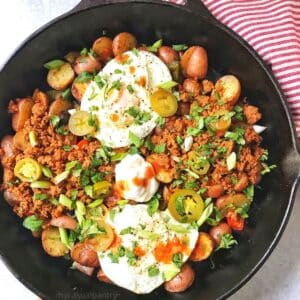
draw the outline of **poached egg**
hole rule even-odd
[[[132,155],[128,154],[123,160],[116,165],[115,170],[115,175],[116,181],[115,185],[117,193],[123,198],[127,200],[133,200],[137,202],[146,202],[150,200],[154,195],[158,189],[159,184],[155,178],[155,173],[154,169],[150,163],[146,161],[141,155],[137,154]]]
[[[144,294],[149,293],[166,281],[170,280],[180,272],[181,265],[187,260],[196,244],[198,236],[198,230],[193,228],[188,224],[179,223],[170,215],[168,211],[157,211],[150,216],[148,206],[144,204],[132,205],[127,204],[123,207],[117,207],[113,209],[113,213],[114,217],[109,221],[110,225],[114,228],[118,242],[114,247],[102,252],[98,253],[100,263],[103,271],[109,279],[117,285],[139,294]]]
[[[129,146],[132,142],[132,134],[141,139],[149,135],[156,125],[158,114],[151,109],[150,100],[150,96],[159,85],[173,79],[167,66],[155,55],[149,52],[136,50],[126,52],[108,62],[91,83],[84,95],[81,102],[81,110],[90,112],[97,116],[99,123],[99,129],[94,136],[106,146],[114,148]]]

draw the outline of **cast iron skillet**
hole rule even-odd
[[[264,143],[270,150],[270,160],[279,166],[272,174],[265,177],[261,183],[262,189],[257,189],[255,199],[245,231],[238,236],[239,245],[231,251],[217,254],[213,257],[214,267],[208,262],[194,264],[197,276],[193,287],[182,294],[170,294],[160,288],[150,295],[143,296],[147,299],[207,299],[225,298],[231,295],[250,279],[268,257],[276,245],[285,227],[292,208],[300,169],[299,151],[294,130],[284,97],[269,68],[265,65],[252,48],[227,28],[216,21],[198,0],[188,0],[187,4],[181,7],[157,1],[89,1],[85,0],[71,12],[54,20],[36,32],[23,43],[7,63],[0,74],[0,132],[2,136],[8,133],[10,126],[10,120],[7,110],[8,100],[16,97],[30,95],[36,87],[45,88],[46,71],[41,65],[53,58],[61,57],[69,50],[80,49],[89,44],[105,31],[110,37],[122,31],[132,32],[140,42],[150,43],[162,37],[166,44],[186,43],[203,45],[208,50],[210,71],[209,76],[213,79],[219,74],[233,73],[241,80],[244,94],[248,96],[249,102],[259,106],[263,114],[263,124],[269,128],[264,134]],[[0,204],[0,255],[13,274],[24,284],[43,299],[136,299],[140,297],[115,286],[100,283],[96,280],[69,269],[70,261],[51,258],[42,249],[39,240],[32,238],[30,232],[25,230],[2,198]]]

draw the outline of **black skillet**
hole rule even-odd
[[[221,299],[231,295],[250,279],[268,257],[276,245],[286,225],[293,205],[300,167],[299,150],[293,126],[284,97],[270,69],[265,65],[252,48],[230,30],[215,20],[208,12],[199,0],[188,0],[186,6],[178,6],[158,1],[91,1],[83,0],[74,10],[54,20],[36,32],[22,44],[6,64],[0,74],[0,120],[2,136],[10,131],[10,120],[7,109],[9,99],[32,94],[36,87],[45,88],[46,70],[42,67],[45,62],[63,55],[70,50],[80,50],[101,35],[104,30],[110,37],[122,31],[132,32],[140,42],[151,43],[163,37],[164,44],[173,44],[186,43],[192,45],[202,45],[208,50],[210,71],[209,75],[212,79],[221,74],[234,73],[242,82],[243,94],[247,95],[249,102],[259,106],[263,114],[262,124],[269,128],[263,135],[265,144],[270,150],[270,161],[278,165],[277,169],[261,181],[261,189],[257,189],[255,199],[245,231],[238,235],[239,245],[230,251],[216,254],[213,258],[214,266],[209,262],[194,264],[197,276],[194,285],[183,294],[169,294],[161,287],[149,295],[142,296],[146,299]],[[112,285],[104,284],[70,269],[70,261],[51,258],[42,250],[39,240],[32,238],[30,233],[21,226],[20,222],[2,198],[0,204],[0,253],[3,260],[14,275],[24,284],[43,299],[136,299],[142,297]]]

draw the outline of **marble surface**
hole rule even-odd
[[[289,300],[293,300],[300,299],[300,260],[298,260],[300,244],[299,234],[300,224],[300,191],[298,191],[294,208],[288,225],[282,238],[277,247],[269,259],[256,275],[240,290],[236,294],[229,299],[234,300],[250,300],[254,299],[259,300],[276,300],[280,299]],[[8,1],[0,1],[0,34],[1,38],[0,57],[0,66],[3,64],[9,55],[18,45],[23,40],[32,32],[43,24],[55,17],[67,11],[77,4],[79,0],[12,0]],[[21,299],[26,300],[36,300],[37,296],[32,293],[12,276],[0,260],[0,300],[17,300]]]

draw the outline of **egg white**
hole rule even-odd
[[[143,204],[137,205],[127,205],[119,211],[119,208],[114,208],[116,213],[113,220],[108,221],[122,240],[122,245],[126,248],[132,249],[134,242],[137,242],[139,246],[146,251],[146,254],[139,259],[136,265],[132,266],[128,264],[126,256],[120,257],[118,263],[113,263],[109,256],[110,250],[99,252],[99,258],[101,267],[108,278],[113,281],[116,285],[120,286],[138,294],[144,294],[149,293],[159,286],[165,281],[171,279],[166,277],[162,274],[166,274],[166,270],[172,270],[173,277],[180,271],[173,263],[165,264],[157,262],[152,252],[158,242],[164,242],[175,237],[187,239],[187,244],[191,250],[194,248],[198,237],[198,230],[189,227],[189,224],[185,224],[179,223],[171,217],[168,211],[158,211],[151,217],[147,211],[147,205]],[[159,236],[158,240],[151,240],[139,235],[139,229],[142,226],[148,232],[154,233]],[[177,225],[187,229],[189,233],[178,233],[169,229],[170,224]],[[152,277],[148,275],[148,268],[155,264],[159,270],[159,274]],[[120,235],[120,232],[129,226],[137,230],[136,232],[124,235]],[[184,263],[189,257],[183,253],[183,261]]]
[[[132,142],[129,137],[129,130],[140,138],[144,138],[154,129],[158,115],[151,109],[150,100],[151,93],[162,83],[172,80],[172,77],[168,68],[158,57],[151,53],[146,51],[141,51],[135,52],[129,51],[124,54],[128,56],[126,63],[121,63],[118,59],[113,59],[105,65],[105,66],[98,74],[107,84],[100,88],[98,84],[94,81],[90,84],[81,101],[81,110],[89,111],[97,116],[100,124],[99,130],[94,136],[107,146],[114,148],[129,146]],[[125,112],[129,107],[135,107],[150,114],[151,118],[142,124],[135,124],[132,117],[128,116]],[[120,90],[111,87],[119,81],[121,85]],[[138,83],[141,78],[144,78],[145,84],[144,86]],[[117,121],[111,119],[117,115]],[[131,91],[126,87],[131,86]]]

